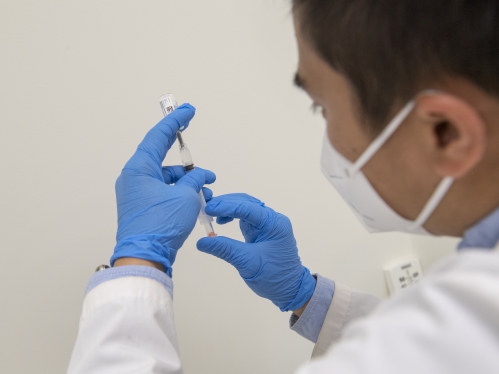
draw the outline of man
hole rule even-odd
[[[253,197],[241,193],[214,197],[209,189],[203,190],[208,203],[205,211],[223,224],[238,218],[246,243],[222,237],[200,239],[198,249],[230,262],[253,291],[270,300],[283,311],[292,311],[291,328],[316,343],[313,361],[301,369],[300,373],[497,373],[499,366],[499,252],[494,249],[499,238],[499,78],[499,1],[456,0],[294,0],[293,10],[300,62],[295,82],[307,92],[328,122],[323,146],[322,165],[324,173],[370,232],[395,231],[463,237],[459,252],[428,273],[420,283],[386,303],[311,273],[301,263],[289,220]],[[177,252],[194,226],[200,206],[196,193],[216,179],[214,173],[198,168],[186,175],[181,167],[160,167],[163,159],[175,139],[175,132],[194,116],[194,107],[185,104],[151,130],[124,168],[116,184],[119,221],[116,247],[111,262],[113,268],[97,272],[88,285],[78,337],[70,366],[69,373],[180,373],[181,369],[172,314],[172,291],[171,270]]]

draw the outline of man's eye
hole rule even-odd
[[[313,103],[310,108],[310,109],[314,115],[315,114],[322,112],[322,106],[319,105],[315,103]]]

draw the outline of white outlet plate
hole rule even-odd
[[[417,283],[420,279],[422,275],[422,270],[421,265],[418,259],[412,259],[405,261],[401,262],[396,265],[384,268],[384,273],[385,277],[388,287],[390,295],[392,295],[398,292],[403,291],[409,287],[413,284]]]

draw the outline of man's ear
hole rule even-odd
[[[486,144],[486,127],[484,121],[473,106],[458,97],[445,93],[431,93],[422,95],[416,99],[416,113],[420,120],[428,125],[428,143],[432,150],[436,172],[443,177],[449,177],[459,178],[465,175],[478,164],[484,155]]]

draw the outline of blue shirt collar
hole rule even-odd
[[[458,246],[458,250],[470,248],[478,248],[491,249],[495,247],[499,240],[499,209],[497,209],[474,226],[465,231],[463,239]]]

